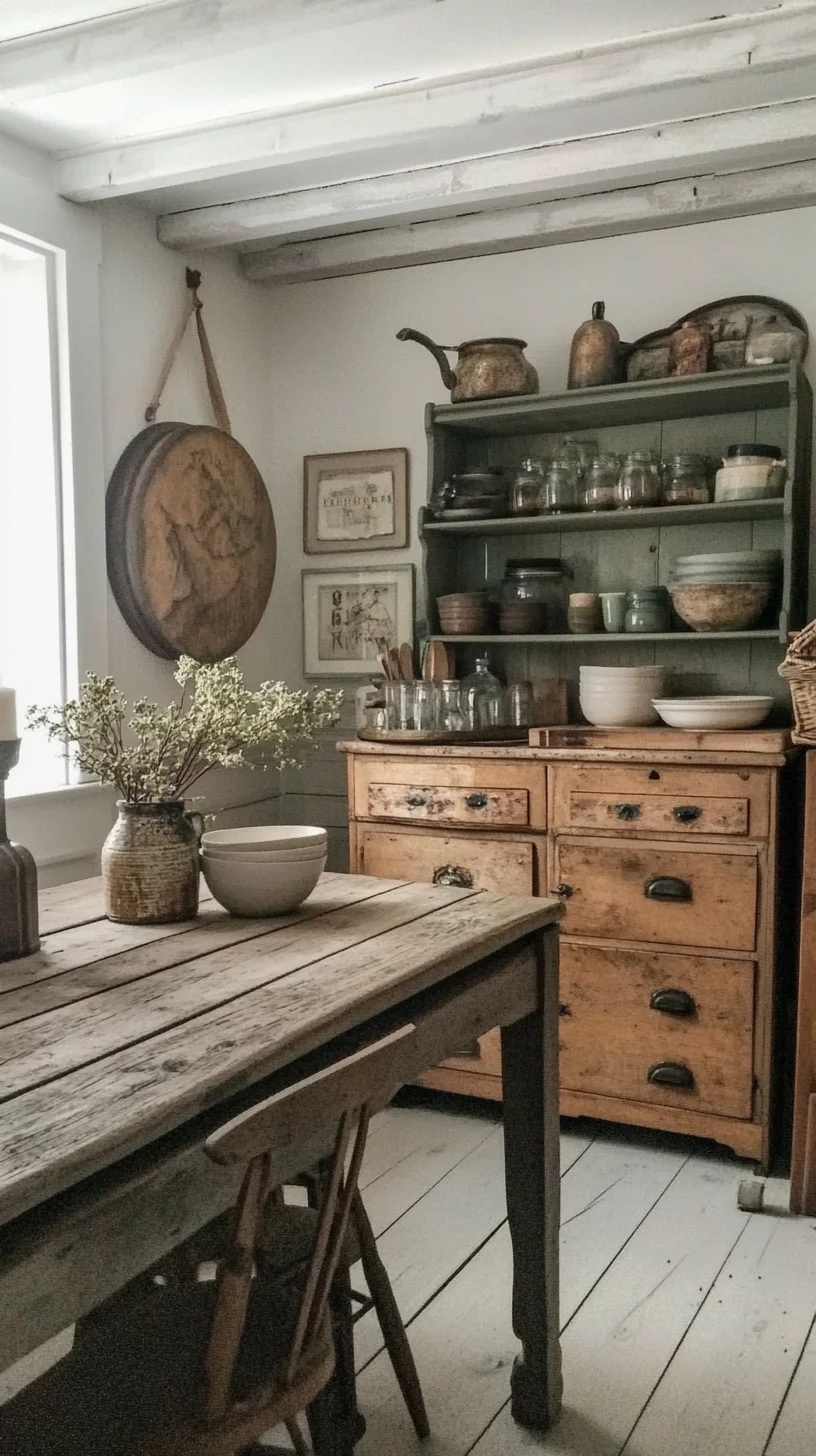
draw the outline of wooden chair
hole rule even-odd
[[[204,1149],[219,1164],[246,1164],[228,1246],[215,1281],[143,1287],[139,1297],[110,1303],[106,1321],[90,1322],[70,1354],[0,1409],[0,1450],[4,1456],[234,1456],[251,1448],[264,1431],[285,1423],[299,1456],[307,1450],[296,1419],[321,1394],[333,1374],[335,1358],[328,1299],[346,1239],[371,1112],[386,1104],[403,1079],[401,1053],[416,1029],[410,1025],[254,1107],[211,1135]],[[326,1118],[328,1107],[338,1115],[337,1130],[313,1222],[311,1255],[281,1275],[264,1233],[270,1191],[270,1148],[299,1148]]]

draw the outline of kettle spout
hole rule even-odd
[[[429,350],[438,363],[443,382],[446,388],[452,391],[456,383],[456,374],[450,365],[443,347],[438,345],[425,334],[410,328],[403,328],[396,334],[397,340],[417,342]]]

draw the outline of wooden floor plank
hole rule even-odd
[[[208,1106],[270,1074],[333,1037],[450,978],[460,970],[513,944],[551,922],[556,908],[550,901],[436,887],[431,898],[427,886],[414,885],[393,891],[360,910],[359,943],[300,970],[114,1054],[19,1095],[6,1104],[0,1129],[0,1221],[6,1221],[177,1126]],[[370,937],[370,923],[381,905],[419,892],[413,919],[394,930]],[[181,995],[186,983],[176,976]]]
[[[753,1214],[623,1450],[626,1456],[688,1456],[688,1452],[709,1451],[719,1456],[761,1456],[811,1326],[816,1298],[816,1238],[809,1220],[778,1219]]]
[[[518,1346],[509,1321],[512,1262],[508,1232],[505,1224],[409,1324],[408,1332],[423,1386],[433,1433],[424,1449],[430,1456],[465,1456],[507,1399],[507,1376]],[[565,1318],[574,1311],[685,1161],[683,1155],[594,1142],[562,1179],[562,1307]],[[360,1401],[369,1429],[357,1450],[359,1456],[416,1456],[416,1441],[386,1356],[382,1353],[361,1373]]]
[[[412,1206],[377,1240],[404,1321],[411,1320],[422,1307],[506,1220],[506,1206],[502,1128],[497,1127],[423,1196],[411,1201]],[[375,1314],[371,1313],[360,1320],[355,1330],[355,1353],[359,1369],[370,1361],[383,1346]],[[564,1174],[590,1146],[590,1138],[567,1132],[561,1138],[561,1167]],[[354,1270],[354,1287],[364,1288],[360,1268]],[[421,1170],[415,1170],[415,1177],[421,1179]],[[371,1207],[368,1192],[365,1206]]]
[[[517,1426],[506,1406],[475,1448],[472,1456],[516,1456],[534,1449],[552,1456],[618,1456],[654,1388],[749,1218],[736,1208],[737,1167],[714,1159],[691,1158],[655,1205],[572,1319],[562,1339],[565,1395],[563,1416],[551,1431],[534,1437]]]
[[[777,1422],[763,1456],[813,1456],[816,1444],[816,1327],[813,1324],[792,1381],[779,1413]],[[816,1320],[816,1296],[813,1301],[814,1309],[814,1320]],[[811,1223],[811,1228],[816,1236],[816,1225]]]
[[[478,1150],[495,1130],[500,1118],[498,1109],[485,1119],[425,1112],[421,1109],[409,1109],[420,1118],[413,1135],[422,1132],[422,1141],[395,1159],[391,1167],[365,1188],[365,1204],[377,1238],[474,1150]],[[396,1145],[398,1121],[391,1127],[391,1136]],[[428,1125],[433,1117],[433,1129]]]

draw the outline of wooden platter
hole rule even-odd
[[[413,745],[486,745],[527,743],[530,730],[526,727],[500,726],[502,727],[455,731],[429,730],[407,730],[391,729],[387,730],[357,729],[357,739],[373,743]]]
[[[177,659],[183,652],[202,662],[215,662],[233,654],[248,640],[260,621],[273,584],[276,558],[276,535],[271,504],[262,479],[248,452],[230,435],[213,427],[169,422],[149,425],[127,446],[112,473],[106,497],[106,530],[108,573],[115,599],[129,627],[148,650],[163,658]]]

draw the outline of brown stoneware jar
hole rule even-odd
[[[102,848],[102,872],[106,913],[110,920],[130,924],[167,923],[195,918],[198,910],[199,878],[199,841],[202,825],[200,815],[186,813],[183,802],[133,803],[122,800],[118,802],[118,817]]]

